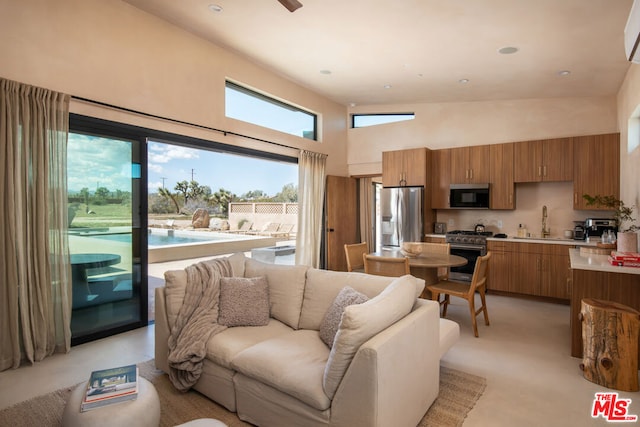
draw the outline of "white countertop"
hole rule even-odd
[[[572,269],[588,270],[606,272],[640,275],[640,268],[616,266],[611,265],[608,260],[608,255],[588,254],[582,254],[579,249],[569,249],[570,260]]]
[[[510,236],[506,238],[487,237],[487,241],[504,241],[520,243],[530,243],[553,244],[557,244],[573,246],[596,246],[597,241],[591,241],[579,240],[560,238],[536,238],[532,237],[526,238],[519,238]],[[427,234],[424,236],[428,237],[445,238],[445,234]]]

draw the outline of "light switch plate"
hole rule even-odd
[[[501,229],[502,229],[503,225],[503,224],[502,220],[498,220],[497,223],[497,227]]]

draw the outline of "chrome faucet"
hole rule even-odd
[[[547,227],[546,223],[547,217],[547,207],[545,204],[542,209],[542,226],[541,237],[545,238],[550,236],[550,231]]]

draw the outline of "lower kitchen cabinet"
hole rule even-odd
[[[536,243],[524,243],[501,241],[488,241],[488,250],[492,252],[492,257],[489,262],[488,289],[498,291],[524,295],[548,297],[566,300],[570,297],[569,285],[570,281],[570,264],[568,250],[574,246]]]

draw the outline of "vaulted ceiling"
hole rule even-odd
[[[633,0],[300,0],[304,6],[292,13],[275,0],[124,0],[132,5],[245,57],[316,92],[345,105],[478,101],[485,100],[616,95],[630,64],[625,58],[623,32]],[[498,51],[503,48],[517,48],[515,53],[503,54]]]

